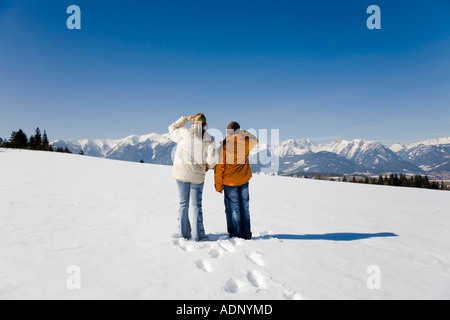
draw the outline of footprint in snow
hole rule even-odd
[[[305,298],[299,293],[295,291],[290,289],[287,289],[283,291],[283,295],[284,299],[289,300],[305,300]]]
[[[252,252],[247,254],[246,255],[247,259],[248,259],[254,263],[259,266],[264,266],[265,264],[265,260],[264,262],[263,257],[261,253],[257,252]]]
[[[227,280],[223,288],[224,291],[228,293],[238,293],[241,289],[243,285],[241,282],[235,279],[231,278],[232,279]]]
[[[228,241],[224,241],[220,243],[220,246],[226,251],[232,253],[236,252],[236,249],[234,245]]]
[[[186,239],[180,237],[179,234],[174,234],[173,237],[172,243],[177,246],[181,248],[183,250],[189,252],[194,252],[194,251],[203,249],[208,248],[208,250],[211,246],[209,242],[198,242],[190,240],[186,240]]]
[[[196,247],[193,245],[187,242],[186,240],[182,239],[173,239],[173,244],[179,247],[183,250],[188,252],[192,252],[196,250]]]
[[[236,238],[232,238],[228,241],[234,246],[243,246],[241,245],[245,244],[245,242],[246,240],[239,238],[238,238],[234,237]]]
[[[223,254],[224,251],[217,245],[214,245],[211,249],[209,253],[210,257],[215,259],[220,258]]]
[[[200,259],[195,262],[195,263],[197,267],[198,268],[208,273],[209,273],[215,270],[214,269],[208,261],[203,259]]]
[[[268,287],[269,278],[264,275],[260,272],[256,270],[252,270],[247,272],[247,280],[255,287],[259,289],[267,289]]]

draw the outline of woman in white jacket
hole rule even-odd
[[[174,160],[173,169],[173,176],[177,181],[179,191],[180,201],[179,215],[178,219],[181,238],[203,241],[208,240],[204,230],[202,206],[202,196],[206,172],[215,167],[218,162],[218,153],[215,144],[214,138],[206,132],[206,117],[201,113],[194,116],[187,117],[182,117],[169,127],[169,131],[172,140],[177,143],[177,148]],[[190,202],[192,202],[193,216],[194,222],[191,229],[189,217],[189,212]],[[194,122],[190,128],[183,127],[189,122]]]

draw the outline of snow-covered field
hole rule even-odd
[[[297,179],[256,175],[251,182],[251,209],[254,240],[227,239],[222,195],[214,192],[212,172],[208,174],[204,195],[204,220],[211,242],[195,243],[176,238],[178,198],[176,185],[171,176],[171,167],[125,162],[57,153],[0,149],[0,299],[334,299],[450,299],[450,192]],[[79,289],[71,289],[73,284],[81,284]]]

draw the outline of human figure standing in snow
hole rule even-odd
[[[214,138],[206,132],[205,128],[207,124],[206,117],[201,113],[194,116],[182,117],[169,127],[169,132],[172,140],[177,143],[177,148],[174,160],[173,169],[173,176],[177,181],[180,199],[180,204],[178,220],[180,233],[180,236],[186,239],[192,239],[196,241],[207,241],[203,223],[202,198],[206,171],[215,167],[218,161],[218,152],[216,148]],[[193,220],[192,229],[189,217],[190,202],[193,210]],[[189,122],[193,122],[192,126],[188,128],[183,127]]]
[[[219,151],[219,163],[216,167],[215,174],[215,187],[217,192],[224,193],[227,222],[228,232],[231,237],[237,237],[247,239],[252,239],[249,205],[249,182],[252,176],[251,168],[249,162],[249,155],[251,151],[258,143],[258,139],[246,131],[240,130],[240,125],[236,122],[232,122],[228,125],[227,132],[227,138],[223,141]]]

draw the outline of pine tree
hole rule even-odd
[[[416,188],[421,188],[421,176],[419,175],[415,175],[414,177],[413,186]]]
[[[380,174],[378,178],[378,183],[379,185],[383,185],[384,184],[384,180],[382,175]]]
[[[402,174],[400,176],[400,185],[404,187],[409,187],[410,185],[408,180],[406,176]]]
[[[23,149],[27,149],[28,147],[28,140],[27,136],[23,131],[22,129],[18,129],[20,130],[16,132],[14,131],[12,132],[10,141],[11,145],[12,148]]]
[[[50,146],[46,131],[45,129],[44,131],[42,143],[42,150],[47,151],[49,151]]]
[[[394,177],[394,186],[401,186],[401,182],[397,174],[395,174]]]
[[[394,174],[390,174],[388,181],[388,185],[390,186],[394,186]]]
[[[144,160],[142,159],[141,158],[140,163],[144,163]]]
[[[423,188],[427,188],[428,189],[431,187],[429,179],[427,175],[425,175],[425,177],[423,179]]]
[[[344,174],[342,182],[348,182],[347,178]]]
[[[80,150],[79,155],[84,155],[84,152],[82,148],[81,151]]]
[[[34,135],[36,145],[35,149],[38,150],[42,150],[42,137],[41,132],[39,128],[40,127],[37,127],[35,133],[35,137]]]
[[[440,188],[440,186],[438,182],[436,181],[432,181],[430,184],[430,189],[437,190],[441,189]]]
[[[29,148],[32,150],[36,150],[37,148],[37,146],[35,136],[31,135],[29,139]]]

